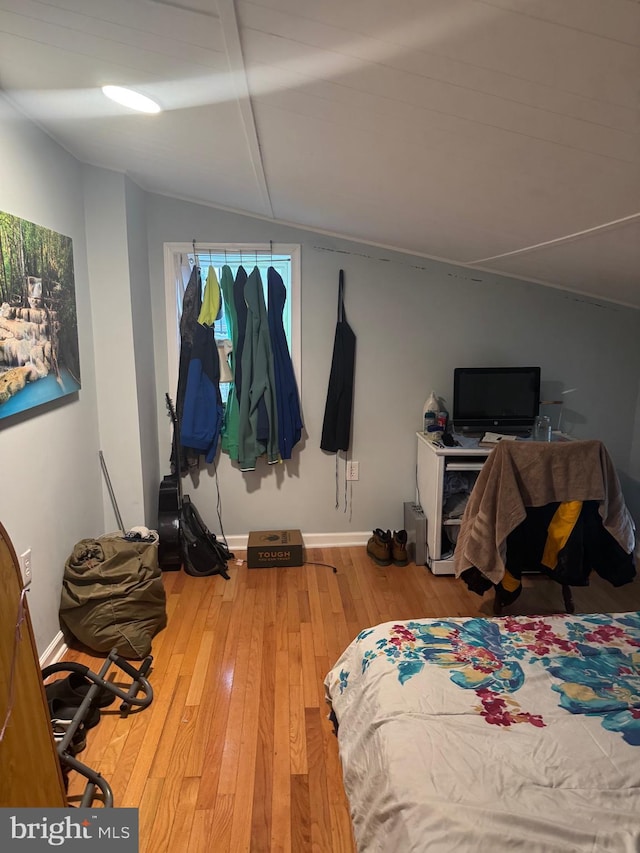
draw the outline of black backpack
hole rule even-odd
[[[173,424],[173,453],[177,467],[177,473],[164,478],[161,488],[159,516],[159,528],[161,549],[168,564],[177,564],[178,569],[180,561],[186,574],[202,577],[219,574],[228,580],[227,561],[234,558],[234,554],[210,532],[188,495],[183,495],[180,468],[180,450],[178,443],[179,421],[172,401],[167,392],[165,399]]]
[[[217,541],[216,535],[209,531],[188,495],[183,495],[180,516],[180,535],[183,568],[186,573],[193,576],[206,576],[220,574],[226,579],[230,579],[227,570],[227,561],[234,558],[234,554],[230,552],[224,544]]]

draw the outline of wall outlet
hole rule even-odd
[[[355,461],[348,461],[346,466],[347,470],[346,472],[347,476],[346,477],[347,481],[355,481],[359,480],[359,462]]]
[[[24,588],[28,587],[32,581],[32,565],[31,561],[32,553],[30,548],[20,555],[20,565]]]

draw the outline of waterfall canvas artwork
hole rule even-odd
[[[72,242],[71,238],[39,225],[0,211],[0,420],[78,391],[81,387]]]

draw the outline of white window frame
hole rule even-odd
[[[290,352],[300,399],[302,395],[301,376],[301,298],[300,275],[300,244],[262,243],[228,243],[196,242],[197,253],[224,253],[225,249],[230,253],[240,253],[247,255],[246,269],[249,273],[253,266],[251,261],[256,252],[276,255],[289,255],[291,259],[290,289],[287,293],[287,301],[290,305],[291,319],[291,331]],[[177,271],[180,267],[181,258],[194,254],[193,244],[184,242],[164,242],[165,302],[168,369],[169,386],[174,394],[177,387],[180,345],[178,307],[180,298]],[[206,277],[205,269],[202,277]]]

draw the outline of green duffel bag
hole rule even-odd
[[[158,542],[128,541],[114,534],[94,539],[83,539],[76,544],[65,565],[60,607],[61,628],[93,651],[107,653],[114,648],[125,658],[142,659],[150,653],[152,637],[166,626],[166,596],[158,563]]]

